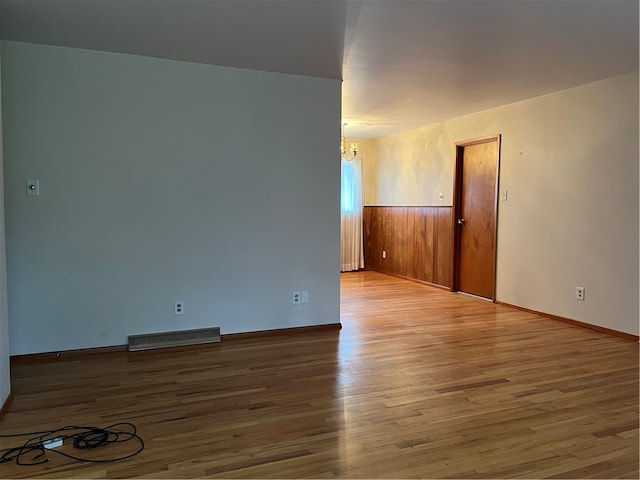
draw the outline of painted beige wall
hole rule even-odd
[[[364,205],[383,206],[443,206],[452,204],[453,167],[452,156],[454,151],[451,133],[447,124],[442,123],[423,127],[378,139],[376,171],[368,176],[366,189],[372,192],[372,195]],[[443,201],[439,201],[439,192],[444,194]]]
[[[497,300],[638,335],[638,73],[632,73],[379,139],[376,170],[366,176],[367,205],[450,205],[453,188],[454,142],[502,133],[500,189],[509,191],[508,200],[499,203]],[[575,286],[586,287],[586,302],[575,301]],[[444,202],[438,202],[438,192],[444,192]]]

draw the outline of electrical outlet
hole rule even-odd
[[[382,258],[385,259],[386,257],[386,250],[383,250],[382,253]]]
[[[184,313],[184,301],[180,300],[175,300],[174,305],[174,315],[183,315]]]
[[[300,304],[302,301],[301,292],[299,291],[295,291],[293,292],[292,293],[292,304],[297,305],[295,304]]]
[[[584,301],[585,299],[585,288],[583,287],[576,287],[576,300],[580,301]]]
[[[444,196],[443,192],[439,192],[439,200],[440,202],[444,201]]]

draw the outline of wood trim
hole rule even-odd
[[[242,340],[250,338],[260,338],[277,336],[297,334],[321,331],[325,331],[338,330],[342,329],[342,324],[338,322],[336,323],[296,327],[285,328],[235,333],[225,334],[221,335],[221,340]]]
[[[457,226],[457,219],[460,218],[460,203],[459,199],[462,191],[462,173],[462,153],[463,147],[456,143],[455,152],[454,170],[452,203],[451,234],[450,270],[451,272],[451,291],[456,292],[459,288],[459,273],[458,269],[459,259],[459,253],[460,235]]]
[[[468,140],[460,141],[455,143],[455,147],[465,147],[484,143],[488,143],[497,139],[499,140],[500,134],[491,135]]]
[[[364,205],[362,209],[381,208],[397,209],[404,208],[443,208],[451,208],[451,205],[441,204],[436,205]]]
[[[14,398],[12,392],[10,392],[7,398],[0,409],[0,422],[4,416],[8,411],[11,404]]]
[[[454,184],[452,215],[452,242],[451,265],[451,291],[459,291],[459,270],[460,240],[459,229],[457,228],[456,219],[460,217],[460,210],[461,206],[460,197],[462,193],[462,161],[464,148],[471,146],[495,141],[497,144],[497,151],[496,176],[494,198],[495,237],[494,240],[494,263],[493,294],[490,300],[496,301],[497,273],[498,238],[499,210],[500,173],[501,151],[501,133],[469,140],[461,141],[455,143]]]
[[[495,302],[497,295],[497,275],[498,267],[497,260],[498,260],[499,238],[498,234],[499,218],[500,182],[501,152],[501,134],[496,135],[497,149],[497,160],[495,181],[494,204],[495,227],[494,248],[494,264],[493,287],[493,295],[491,300]]]
[[[494,303],[529,313],[535,314],[554,320],[560,321],[584,328],[586,328],[611,335],[613,335],[628,340],[638,342],[640,338],[638,335],[631,334],[600,326],[572,319],[547,313],[496,300]]]
[[[119,352],[128,352],[128,345],[111,346],[61,351],[18,355],[10,356],[11,365],[23,364],[40,363],[55,361],[75,359],[75,360],[92,355]],[[324,330],[338,330],[342,328],[342,323],[331,323],[333,324],[317,325],[267,330],[251,332],[246,332],[221,335],[221,339],[230,340],[241,338],[273,336]],[[186,345],[170,348],[193,348],[201,345]]]
[[[438,284],[406,276],[399,275],[391,273],[383,272],[375,272],[379,273],[383,273],[382,274],[410,281],[424,285],[441,289],[446,291],[451,292],[451,288],[448,286]],[[368,271],[376,271],[370,269]],[[343,272],[346,273],[351,273],[349,272]]]
[[[59,360],[76,359],[92,355],[116,352],[128,351],[127,345],[117,345],[115,346],[111,346],[90,348],[59,351],[17,355],[11,356],[10,360],[12,364],[21,364],[47,362],[54,360]]]

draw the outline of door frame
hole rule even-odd
[[[496,134],[488,136],[457,142],[455,144],[454,185],[452,212],[452,241],[451,256],[450,260],[451,264],[451,291],[455,292],[459,291],[459,271],[460,249],[460,234],[457,225],[457,219],[460,218],[461,209],[463,156],[464,148],[469,146],[497,141],[497,157],[495,184],[494,205],[494,230],[495,236],[494,241],[495,249],[493,263],[494,261],[493,295],[490,300],[495,303],[496,299],[497,273],[498,233],[498,209],[500,186],[499,181],[501,153],[501,134]]]

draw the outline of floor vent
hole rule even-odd
[[[158,333],[135,335],[128,336],[128,351],[137,351],[176,346],[182,346],[220,342],[220,327],[209,328]]]

